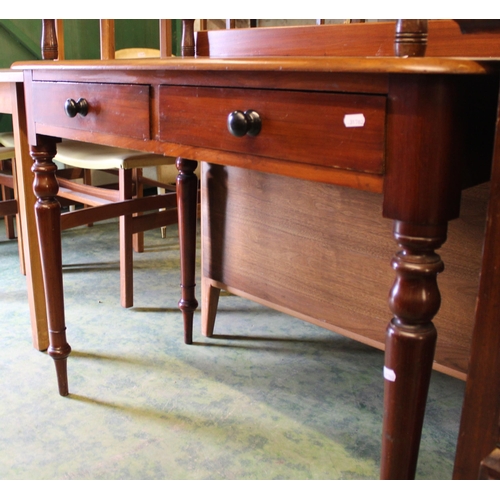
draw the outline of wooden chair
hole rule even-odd
[[[0,147],[0,181],[1,189],[0,216],[3,216],[5,220],[6,233],[7,239],[13,239],[17,236],[14,227],[14,217],[18,214],[18,209],[15,195],[14,176],[12,175],[12,171],[15,165],[15,149],[12,147]],[[11,167],[7,164],[11,162]]]
[[[174,158],[166,158],[168,163],[146,168],[150,171],[154,169],[154,180],[151,172],[146,172],[146,176],[142,176],[144,169],[141,169],[141,176],[138,180],[138,185],[141,196],[145,185],[156,186],[158,194],[169,192],[174,192],[176,189],[176,183],[177,171]],[[157,58],[161,57],[161,49],[145,48],[126,48],[115,51],[115,59],[129,59],[152,58]],[[161,234],[162,238],[166,238],[166,226],[161,227]],[[197,168],[195,174],[199,173]]]
[[[15,161],[15,152],[14,143],[10,144],[6,147],[2,147],[2,134],[0,134],[0,184],[1,188],[0,217],[4,217],[6,229],[6,235],[8,239],[13,239],[17,238],[19,255],[20,269],[21,273],[26,275],[26,271],[21,228],[21,222],[19,216],[19,208],[17,200],[17,188],[15,170],[16,166]]]
[[[118,216],[120,217],[120,274],[121,306],[130,308],[133,304],[133,251],[142,252],[144,248],[143,231],[157,227],[162,228],[177,222],[176,196],[174,183],[177,172],[174,158],[76,141],[62,141],[58,146],[58,152],[55,159],[69,168],[59,172],[58,178],[60,187],[59,196],[63,199],[82,204],[86,207],[94,207],[69,212],[62,215],[62,229],[83,225]],[[114,20],[101,20],[101,59],[149,57],[171,57],[171,35],[170,22],[166,20],[160,21],[160,49],[123,49],[115,52],[114,37]],[[44,20],[43,31],[43,46],[42,55],[44,59],[64,59],[64,54],[60,49],[65,46],[61,20]],[[97,170],[118,175],[118,190],[92,186],[92,174]],[[155,197],[143,198],[142,206],[139,200],[143,197],[144,189],[148,185],[160,189],[164,193]],[[156,179],[147,178],[143,176],[142,168],[152,167],[157,171]],[[132,213],[123,202],[128,201],[144,208]],[[148,208],[154,208],[157,212],[149,215],[141,215]],[[84,182],[74,180],[81,177],[82,170]],[[119,207],[124,207],[123,214]]]

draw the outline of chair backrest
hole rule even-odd
[[[43,20],[42,29],[42,40],[41,44],[42,54],[42,59],[57,60],[64,60],[64,33],[62,20]],[[119,52],[120,58],[127,58],[127,49],[115,50],[115,24],[114,20],[99,20],[100,26],[100,55],[101,59],[113,59],[117,57],[116,53]],[[172,25],[171,20],[167,19],[159,20],[160,45],[159,49],[142,49],[146,55],[143,57],[170,57],[172,54]],[[153,56],[151,51],[155,51]]]
[[[114,58],[117,59],[126,59],[149,58],[161,58],[161,53],[160,49],[146,48],[126,48],[115,51]]]
[[[500,21],[473,21],[435,20],[431,21],[419,20],[399,20],[395,22],[380,22],[337,24],[328,24],[272,28],[246,28],[235,30],[223,30],[199,31],[196,35],[196,56],[224,57],[281,56],[349,56],[354,57],[377,56],[416,56],[471,57],[500,57]],[[188,35],[190,33],[189,20],[182,21]]]

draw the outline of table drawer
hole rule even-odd
[[[150,139],[150,94],[148,85],[135,85],[39,82],[33,82],[34,121],[38,124],[101,133],[109,133],[141,139]],[[88,103],[88,112],[86,116],[77,115],[73,117],[66,116],[65,107],[65,101],[70,98],[76,101],[83,97]]]
[[[254,155],[316,165],[381,174],[384,168],[386,97],[378,95],[344,94],[312,92],[168,86],[160,86],[160,140],[227,151]],[[228,115],[235,110],[256,110],[260,116],[262,124],[260,133],[256,136],[235,137],[228,131],[227,122]]]

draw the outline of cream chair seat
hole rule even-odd
[[[99,170],[108,170],[123,168],[128,169],[136,168],[159,167],[162,171],[158,176],[159,182],[175,183],[177,172],[174,158],[131,150],[70,140],[63,140],[57,147],[57,154],[54,160],[62,165],[66,165],[84,169]],[[1,149],[4,159],[14,158],[7,151],[13,151],[14,145],[14,135],[9,132],[0,133],[0,144],[5,147]]]
[[[143,231],[157,227],[163,228],[177,222],[175,185],[169,186],[171,181],[175,182],[177,171],[174,158],[131,150],[69,140],[63,140],[57,147],[57,154],[54,160],[58,165],[59,197],[74,203],[80,203],[87,207],[95,207],[96,211],[78,210],[62,214],[61,227],[66,229],[120,216],[120,279],[121,303],[123,307],[131,307],[133,303],[133,268],[132,251],[143,252]],[[144,221],[145,225],[141,226],[141,220],[129,213],[121,214],[116,204],[116,211],[112,205],[129,200],[142,197],[144,182],[162,189],[162,192],[171,191],[169,199],[164,199],[161,208],[155,205],[154,210],[169,211],[162,216],[164,223]],[[79,175],[77,180],[71,175],[77,168],[86,172],[100,171],[113,172],[119,177],[119,189],[110,189],[92,185],[91,176],[87,176],[83,184]],[[153,167],[155,171],[159,171],[157,177],[162,178],[161,171],[168,172],[169,181],[165,183],[159,181],[143,179],[141,170],[146,167]],[[0,133],[0,142],[3,146],[14,146],[13,133]],[[96,207],[104,207],[99,212]],[[9,147],[8,152],[14,151]]]
[[[3,147],[5,148],[0,148],[0,160],[4,161],[2,160],[13,159],[15,156],[15,151],[13,147]]]
[[[14,137],[12,132],[3,132],[1,133],[0,134],[0,144],[5,147],[4,149],[10,148],[14,148]]]
[[[169,166],[175,168],[175,160],[174,158],[126,149],[93,144],[70,140],[63,140],[57,147],[57,151],[56,160],[66,165],[70,165],[74,167],[96,170],[121,169],[130,169],[156,166]]]
[[[12,159],[16,158],[15,157],[15,152],[14,147],[3,147],[1,148],[0,149],[0,160],[2,161]]]

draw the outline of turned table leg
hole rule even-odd
[[[183,314],[184,324],[184,339],[186,344],[192,344],[193,316],[198,304],[195,295],[196,240],[196,226],[197,204],[198,179],[194,172],[197,166],[197,161],[178,158],[176,164],[179,173],[177,179],[177,193],[181,266],[181,299],[178,304]]]
[[[467,113],[460,112],[462,103],[468,103],[468,110],[475,115],[472,96],[463,83],[438,75],[421,75],[413,79],[406,75],[394,75],[390,77],[387,111],[386,169],[384,179],[383,217],[394,221],[394,235],[400,249],[391,262],[397,276],[389,296],[389,304],[393,317],[387,329],[384,377],[384,414],[381,465],[381,479],[409,479],[415,476],[421,433],[437,335],[432,320],[439,310],[441,301],[436,277],[444,268],[442,261],[435,252],[446,240],[448,222],[459,216],[462,181],[459,173],[467,169],[468,149],[482,140],[476,134]],[[460,140],[466,134],[468,141]]]
[[[432,320],[439,309],[441,300],[436,277],[444,268],[443,262],[435,252],[446,240],[447,225],[430,226],[420,226],[396,221],[394,225],[394,236],[400,247],[392,262],[392,266],[396,272],[396,278],[390,293],[389,304],[394,317],[389,324],[387,331],[384,373],[385,385],[381,475],[381,479],[413,479],[415,475],[421,434],[437,336]]]
[[[35,175],[34,186],[34,191],[37,198],[35,209],[38,234],[47,307],[47,315],[49,334],[49,344],[48,353],[54,359],[58,381],[59,393],[63,396],[68,396],[67,359],[71,349],[66,340],[62,273],[61,222],[60,205],[56,198],[58,187],[56,176],[57,167],[52,161],[56,153],[55,139],[39,137],[40,141],[39,145],[31,147],[31,155],[34,161],[32,169]]]

